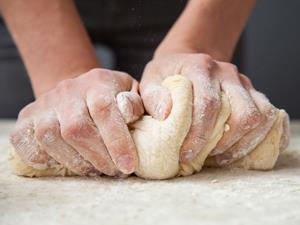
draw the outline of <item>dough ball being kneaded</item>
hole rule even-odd
[[[135,172],[137,176],[148,179],[166,179],[181,175],[184,176],[192,174],[201,170],[203,166],[219,166],[216,162],[213,157],[209,157],[209,153],[213,150],[223,135],[227,126],[226,122],[230,115],[231,111],[229,100],[226,95],[222,92],[221,101],[222,106],[212,133],[206,146],[200,152],[193,161],[187,164],[181,164],[179,161],[179,155],[181,147],[191,125],[192,119],[192,109],[193,101],[191,81],[180,75],[174,75],[165,79],[162,85],[169,90],[171,95],[173,104],[171,112],[167,119],[163,121],[156,120],[147,114],[129,126],[132,128],[132,136],[137,148],[139,159],[139,166]],[[231,167],[239,167],[249,169],[267,170],[273,168],[281,151],[287,147],[288,138],[286,134],[289,122],[288,115],[284,110],[278,110],[276,120],[272,127],[262,142],[255,147],[251,152],[241,159],[229,165]],[[12,150],[11,157],[11,161],[14,171],[17,175],[34,177],[45,176],[72,176],[76,174],[60,165],[51,166],[41,169],[36,169],[24,164],[18,155]]]

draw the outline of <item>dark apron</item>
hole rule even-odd
[[[145,65],[152,57],[154,51],[182,11],[186,4],[187,0],[88,0],[76,0],[76,4],[85,25],[94,44],[100,43],[108,46],[114,51],[116,65],[114,69],[127,72],[139,80]],[[0,117],[16,117],[20,109],[25,105],[34,100],[29,80],[24,67],[17,50],[3,22],[0,17]]]

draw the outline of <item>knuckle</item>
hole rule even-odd
[[[253,129],[259,125],[263,119],[263,117],[261,113],[257,110],[253,110],[252,112],[246,113],[241,115],[239,119],[240,127],[243,130],[249,130]]]
[[[87,73],[88,75],[93,77],[97,79],[110,78],[112,76],[112,72],[110,70],[101,68],[95,68],[91,70]]]
[[[33,103],[30,103],[20,110],[19,115],[18,113],[18,118],[23,118],[29,116],[34,107],[35,103],[36,102],[31,102]]]
[[[236,65],[229,63],[224,63],[224,65],[226,68],[230,73],[231,74],[237,74],[238,73],[238,69]]]
[[[243,74],[240,74],[240,76],[245,83],[249,85],[250,84],[252,84],[250,78]]]
[[[21,127],[23,128],[19,128],[13,131],[10,136],[10,141],[18,155],[21,157],[24,162],[30,165],[34,166],[38,164],[46,164],[49,159],[49,157],[47,153],[39,148],[38,144],[37,144],[33,134],[34,132],[32,127],[24,126]]]
[[[10,141],[14,147],[16,147],[20,145],[25,144],[25,142],[29,142],[29,139],[25,137],[30,137],[33,133],[32,127],[28,124],[22,121],[23,122],[18,121],[15,127],[11,133],[10,134]]]
[[[195,54],[189,57],[188,58],[186,64],[188,66],[184,66],[183,71],[184,74],[185,72],[188,76],[191,72],[198,71],[207,75],[210,74],[211,70],[213,67],[214,61],[211,56],[204,54]]]
[[[207,112],[208,111],[216,110],[220,107],[220,103],[219,98],[213,95],[210,95],[203,97],[202,102],[203,100],[203,104]]]
[[[271,104],[268,108],[268,109],[264,114],[267,120],[273,120],[273,118],[275,118],[277,114],[277,109],[272,105]]]
[[[199,58],[200,56],[203,62],[211,63],[213,60],[213,59],[210,55],[206,54],[199,54]]]
[[[44,126],[38,126],[35,133],[36,137],[37,140],[44,145],[51,145],[54,141],[55,143],[60,134],[60,132],[59,128],[55,122],[50,122],[47,124],[42,125]]]
[[[95,135],[95,129],[88,120],[84,119],[79,119],[75,121],[77,122],[68,123],[68,124],[63,126],[61,130],[61,134],[64,139],[67,140],[74,142],[76,142],[82,139]]]
[[[128,82],[129,81],[135,80],[127,73],[125,72],[118,72],[117,74],[124,78],[124,80]]]
[[[57,85],[55,89],[57,91],[62,92],[60,91],[70,90],[73,86],[73,79],[67,79],[60,81]]]
[[[201,66],[210,67],[213,62],[213,58],[210,55],[206,54],[197,54],[196,53],[195,58],[196,61],[201,63],[203,65]]]
[[[105,96],[105,95],[98,98],[98,99],[94,101],[91,107],[93,108],[91,109],[95,114],[99,114],[99,116],[105,115],[110,112],[110,110],[115,102],[115,100],[110,96]]]

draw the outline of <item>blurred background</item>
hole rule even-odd
[[[241,51],[240,56],[241,71],[249,76],[253,82],[255,87],[267,95],[275,106],[286,109],[292,118],[300,118],[300,93],[296,92],[300,89],[300,24],[300,15],[299,11],[300,7],[300,1],[294,0],[284,1],[276,0],[270,1],[257,1],[257,4],[242,39],[241,49],[236,51]]]
[[[286,109],[292,118],[300,118],[300,94],[296,92],[300,86],[300,31],[299,26],[300,18],[300,1],[296,0],[283,1],[281,0],[273,0],[271,1],[258,1],[255,10],[251,17],[248,25],[238,45],[233,62],[239,67],[240,71],[249,76],[257,89],[265,93],[270,99],[275,106]],[[34,100],[29,80],[18,54],[2,21],[0,21],[0,118],[15,118],[22,107]],[[156,1],[147,1],[149,6],[144,7],[153,7],[162,8],[161,12],[156,10],[155,19],[163,18],[166,22],[165,26],[165,30],[160,30],[154,38],[150,28],[148,33],[138,33],[152,41],[148,48],[155,48],[184,7],[186,1],[177,1],[173,14],[168,15],[165,10],[163,1]],[[95,46],[103,64],[107,67],[112,68],[118,68],[115,59],[119,56],[114,54],[114,45],[110,46],[102,45],[100,41],[95,42]],[[128,11],[132,17],[127,21],[127,26],[134,26],[135,21],[139,20],[143,24],[149,24],[149,21],[143,21],[143,18],[138,16],[144,10],[131,7],[126,0]],[[88,18],[85,17],[84,5],[82,5],[80,13],[86,26],[92,26]],[[151,59],[152,51],[145,51],[146,59]],[[127,56],[132,49],[124,48],[123,56]],[[117,25],[106,23],[106,26],[113,27]],[[82,0],[77,2],[78,5],[84,4]],[[100,15],[99,11],[95,11],[95,14]],[[140,67],[134,71],[141,71]],[[117,47],[121,49],[122,45]]]

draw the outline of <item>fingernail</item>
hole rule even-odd
[[[164,119],[164,114],[163,116],[164,112],[164,107],[162,103],[159,103],[157,107],[156,106],[156,110],[155,114],[157,115],[155,115],[157,119],[162,120]]]
[[[134,170],[134,162],[133,158],[129,155],[124,155],[120,156],[117,160],[117,165],[118,167],[121,171],[122,172],[126,174],[129,174],[133,172]]]
[[[181,156],[182,156],[183,161],[187,162],[192,160],[194,156],[193,150],[192,149],[188,149],[190,150],[187,150],[183,152],[182,152]]]

